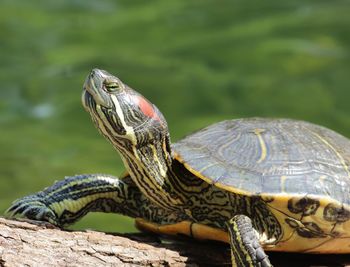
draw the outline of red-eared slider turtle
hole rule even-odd
[[[104,71],[95,69],[90,73],[84,85],[82,101],[100,132],[108,139],[121,155],[128,173],[122,180],[108,175],[94,174],[71,176],[36,194],[17,200],[9,209],[10,214],[24,216],[31,219],[47,221],[60,226],[64,226],[73,223],[90,211],[115,212],[135,217],[138,226],[142,229],[165,234],[184,234],[200,239],[212,239],[226,242],[231,245],[233,266],[272,266],[263,250],[320,253],[350,253],[350,143],[348,139],[326,128],[305,122],[286,119],[269,119],[255,118],[224,121],[210,126],[187,137],[175,144],[171,145],[167,124],[161,112],[151,103],[114,76]]]

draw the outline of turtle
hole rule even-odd
[[[8,217],[20,216],[35,220],[44,221],[63,227],[72,224],[89,212],[95,211],[120,213],[135,218],[136,226],[142,230],[168,235],[185,235],[195,238],[221,241],[230,244],[232,266],[272,266],[265,251],[280,251],[310,253],[350,253],[350,143],[347,138],[327,128],[301,120],[256,117],[228,120],[216,123],[189,135],[172,145],[166,120],[157,107],[139,93],[108,72],[100,69],[92,69],[83,86],[82,103],[99,131],[119,153],[126,168],[126,174],[120,177],[104,174],[87,174],[70,176],[41,191],[15,201],[7,211]]]

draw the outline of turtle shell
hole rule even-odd
[[[220,188],[236,193],[250,195],[257,195],[261,194],[274,195],[282,193],[289,195],[314,195],[324,199],[329,198],[336,200],[342,203],[350,204],[350,141],[343,136],[329,129],[306,122],[287,119],[274,119],[253,118],[224,121],[210,126],[190,135],[173,145],[176,159],[183,163],[186,168],[200,178]]]

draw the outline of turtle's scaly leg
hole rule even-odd
[[[252,225],[250,218],[244,215],[237,215],[227,222],[227,226],[230,237],[232,264],[233,266],[242,267],[272,267],[267,255],[265,253],[259,242],[258,237]]]
[[[119,213],[132,217],[138,217],[151,216],[149,212],[142,207],[146,200],[131,180],[127,178],[122,180],[109,175],[95,174],[90,174],[86,175],[79,175],[68,177],[41,191],[35,194],[27,196],[15,201],[7,211],[8,217],[13,217],[18,216],[41,221],[47,221],[55,225],[62,227],[72,224],[89,212],[95,211]]]

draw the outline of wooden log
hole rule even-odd
[[[186,238],[171,239],[167,237],[161,237],[148,233],[116,234],[93,231],[67,231],[56,228],[49,224],[34,222],[11,220],[0,218],[0,266],[230,266],[230,253],[228,245],[215,242],[201,242]],[[270,258],[276,267],[281,266],[301,266],[350,266],[350,255],[311,255],[280,253],[270,253]]]

